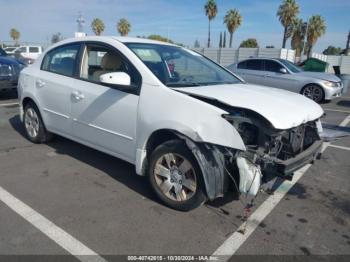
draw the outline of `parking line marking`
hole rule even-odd
[[[15,103],[6,103],[0,104],[0,107],[4,107],[8,106],[19,105],[19,103],[17,102]]]
[[[250,216],[247,221],[246,225],[242,224],[232,235],[225,240],[221,246],[219,246],[213,254],[213,256],[222,256],[219,261],[228,261],[237,251],[255,230],[259,225],[272,211],[277,205],[285,196],[288,192],[300,179],[312,165],[308,164],[303,167],[295,172],[294,176],[292,181],[284,180],[281,184],[274,192],[274,194],[268,197]],[[350,120],[350,114],[338,125],[341,126],[346,125]],[[321,152],[324,152],[329,145],[330,147],[330,142],[324,142],[322,147]],[[245,225],[245,234],[240,233]]]
[[[335,148],[346,150],[350,151],[350,147],[346,147],[337,145],[330,144],[329,146]]]
[[[107,261],[89,248],[50,221],[17,198],[0,186],[0,200],[3,202],[11,209],[26,220],[28,222],[38,229],[48,237],[58,244],[60,246],[83,262],[92,262],[90,261],[99,262],[105,262]]]
[[[341,127],[345,127],[349,124],[350,120],[350,115],[349,115],[338,125]]]
[[[326,108],[322,108],[326,111],[330,111],[333,112],[331,111],[335,112],[348,113],[350,114],[350,111],[336,109]]]

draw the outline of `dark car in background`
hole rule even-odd
[[[0,92],[3,91],[12,90],[16,90],[20,71],[26,66],[24,63],[12,57],[8,56],[6,52],[2,49],[0,47]]]

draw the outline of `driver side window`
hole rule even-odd
[[[135,86],[139,86],[141,81],[141,76],[132,64],[123,57],[120,53],[113,49],[108,47],[91,44],[87,44],[83,54],[80,72],[80,78],[96,83],[100,83],[100,76],[107,73],[118,72],[125,72],[130,76],[131,80],[131,84]]]
[[[217,78],[215,71],[209,67],[202,63],[192,58],[191,56],[183,55],[179,53],[177,54],[175,53],[168,57],[168,59],[165,55],[165,59],[170,82],[186,81],[191,82],[207,82]]]

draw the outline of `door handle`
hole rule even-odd
[[[72,96],[77,100],[81,100],[85,98],[84,94],[78,91],[74,91],[73,93],[72,91]]]
[[[36,82],[36,86],[39,88],[41,88],[45,86],[45,82],[43,80],[39,79],[37,79]]]

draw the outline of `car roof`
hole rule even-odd
[[[136,43],[155,44],[159,44],[163,45],[176,46],[176,45],[170,43],[154,40],[144,38],[120,36],[85,36],[87,37],[82,37],[72,38],[66,39],[57,43],[55,46],[58,46],[62,44],[66,44],[75,42],[88,41],[98,41],[111,40],[115,40],[124,43]]]
[[[277,61],[282,60],[284,59],[277,58],[261,57],[252,57],[245,59],[240,61],[240,62],[250,60],[270,60]]]

